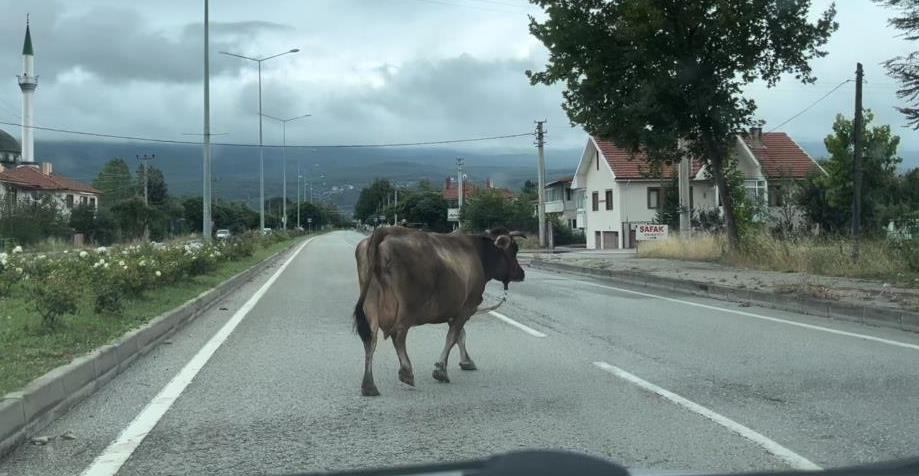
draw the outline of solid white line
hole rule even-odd
[[[547,335],[523,324],[512,319],[505,315],[495,311],[489,311],[489,314],[501,320],[506,323],[519,329],[526,333],[539,338],[543,338],[547,337]]]
[[[237,326],[248,314],[304,247],[312,241],[315,237],[305,241],[259,289],[255,292],[243,306],[238,309],[230,319],[192,358],[181,370],[144,408],[119,435],[93,462],[81,475],[85,476],[114,476],[160,420],[217,350],[222,345]]]
[[[800,455],[750,428],[720,414],[649,382],[622,369],[605,362],[594,362],[594,365],[620,378],[667,399],[676,404],[700,415],[757,444],[792,467],[799,470],[821,470],[821,467]]]
[[[833,334],[857,338],[904,348],[915,350],[919,350],[919,345],[902,342],[858,333],[839,330],[826,327],[809,324],[738,310],[725,308],[674,298],[605,285],[579,280],[574,281],[588,285],[636,295],[659,299],[680,304],[735,314],[758,319],[790,325]]]

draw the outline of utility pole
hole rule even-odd
[[[680,215],[679,217],[680,237],[685,239],[690,237],[691,231],[690,212],[690,184],[691,164],[692,160],[685,154],[682,155],[679,165],[678,189],[679,197]]]
[[[204,107],[203,144],[203,185],[202,204],[203,208],[202,212],[202,234],[205,241],[210,241],[212,238],[211,226],[212,222],[211,215],[211,160],[210,137],[210,109],[209,86],[209,15],[208,0],[204,0]]]
[[[852,232],[853,246],[852,257],[853,261],[857,261],[859,257],[859,243],[861,232],[861,227],[862,199],[861,195],[862,181],[862,148],[864,128],[864,124],[862,102],[863,68],[861,63],[857,63],[856,78],[855,112],[854,125],[853,152],[853,166],[854,186],[852,226]]]
[[[301,227],[300,217],[301,213],[300,211],[301,195],[301,188],[302,170],[301,172],[302,161],[298,161],[298,170],[297,177],[298,175],[297,188],[297,228],[300,229]]]
[[[394,189],[394,225],[398,225],[398,184]]]
[[[461,211],[464,203],[464,188],[463,171],[464,159],[457,156],[456,160],[457,166],[457,176],[458,174],[457,182],[458,186],[457,190],[458,202],[458,207]]]
[[[536,121],[536,137],[538,152],[538,203],[539,243],[539,248],[546,248],[546,226],[545,203],[545,161],[544,154],[545,132],[544,127],[546,120],[541,121]]]
[[[155,154],[149,156],[145,154],[142,157],[139,155],[136,156],[137,160],[141,162],[142,167],[143,181],[143,188],[145,205],[149,205],[148,184],[148,175],[146,162],[155,159]]]

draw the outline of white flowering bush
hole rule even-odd
[[[25,296],[46,325],[53,326],[61,316],[75,313],[81,293],[91,292],[94,311],[98,313],[118,314],[122,311],[127,300],[140,296],[146,291],[211,272],[221,263],[251,256],[255,245],[244,236],[228,242],[208,243],[196,241],[175,244],[133,245],[114,248],[99,248],[50,256],[44,255],[30,256],[14,249],[12,253],[0,253],[0,297],[19,294]]]

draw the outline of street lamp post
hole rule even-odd
[[[260,226],[263,231],[265,227],[265,218],[264,175],[263,133],[262,120],[262,93],[261,76],[262,62],[287,54],[296,53],[301,50],[295,48],[290,50],[270,56],[259,58],[254,58],[228,52],[224,51],[219,52],[222,54],[239,58],[255,62],[258,64],[258,89],[259,111],[259,148],[260,170]]]
[[[286,168],[287,170],[286,151],[286,127],[287,123],[298,119],[310,117],[311,113],[285,119],[266,114],[260,114],[266,117],[278,121],[282,124],[282,152],[283,156],[282,177],[282,219],[283,229],[287,230],[287,213],[286,209],[287,189]],[[298,228],[299,226],[299,200],[298,202]]]

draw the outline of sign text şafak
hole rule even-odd
[[[636,241],[650,241],[667,239],[669,234],[668,225],[648,224],[642,224],[637,226],[636,233]]]

